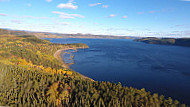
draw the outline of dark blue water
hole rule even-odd
[[[133,42],[132,40],[110,39],[52,39],[51,42],[58,43],[86,43],[91,48],[87,49],[79,49],[78,52],[73,53],[74,55],[74,64],[70,66],[70,68],[95,80],[102,81],[120,82],[126,86],[131,86],[139,89],[144,88],[148,91],[165,95],[167,97],[172,97],[173,99],[177,99],[186,104],[190,105],[190,48],[177,46],[155,45],[147,44],[139,42]]]

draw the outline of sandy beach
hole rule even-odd
[[[69,65],[65,63],[65,61],[61,58],[61,54],[66,50],[72,50],[70,49],[75,50],[80,49],[84,49],[84,47],[80,48],[66,48],[57,50],[54,54],[54,57],[61,62],[63,67],[69,69]],[[81,74],[80,74],[83,78],[88,79],[90,79],[91,81],[95,81],[94,80],[88,77]]]
[[[69,49],[76,50],[76,48],[63,48],[65,49],[61,49],[57,50],[54,54],[54,57],[61,62],[62,62],[62,66],[65,68],[69,68],[68,63],[67,65],[61,57],[61,54],[66,50],[71,50]]]

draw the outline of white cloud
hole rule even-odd
[[[84,18],[84,16],[79,14],[70,14],[62,12],[56,11],[52,11],[52,13],[57,14],[61,15],[60,16],[60,18],[69,19],[73,19],[77,17],[80,18]]]
[[[89,4],[90,7],[96,6],[101,4],[103,3],[96,3],[92,4]]]
[[[102,5],[103,8],[108,8],[110,6],[106,5]]]
[[[40,17],[28,16],[19,16],[15,15],[12,17],[21,18],[25,18],[38,19],[49,19],[46,17]]]
[[[128,16],[123,16],[123,18],[128,18]]]
[[[9,16],[7,14],[1,13],[0,12],[0,16]]]
[[[111,17],[109,18],[114,17],[117,15],[113,14],[111,14],[107,17]]]
[[[190,0],[180,0],[183,1],[190,1]]]
[[[24,5],[30,7],[33,5],[31,3],[27,3],[27,4]]]
[[[27,18],[36,19],[48,19],[48,17],[42,17],[28,16],[23,16],[15,15],[11,15],[3,13],[0,13],[0,16],[7,16],[17,18],[25,18],[29,19]]]
[[[73,5],[71,2],[73,1],[66,3],[67,4],[62,3],[56,6],[59,8],[74,9],[77,9],[79,7],[77,5]]]
[[[48,2],[52,2],[52,0],[45,0]]]
[[[69,0],[68,3],[73,3],[75,1],[73,0]]]

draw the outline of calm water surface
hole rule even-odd
[[[148,91],[154,92],[156,93],[163,94],[167,97],[172,97],[173,99],[177,99],[186,104],[190,105],[190,48],[185,47],[173,46],[155,45],[147,44],[139,42],[133,42],[132,40],[110,39],[48,39],[54,43],[84,43],[89,45],[90,49],[80,49],[76,52],[74,52],[74,64],[69,67],[74,70],[95,80],[101,81],[120,82],[126,86],[131,86],[139,89],[144,88]]]

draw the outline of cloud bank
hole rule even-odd
[[[70,9],[74,9],[74,10],[78,8],[78,6],[74,5],[71,3],[65,3],[67,4],[62,3],[58,5],[57,4],[57,8],[61,8]]]
[[[95,6],[103,4],[101,3],[95,3],[93,4],[89,4],[90,7],[94,7]]]
[[[52,11],[52,13],[61,15],[58,17],[65,19],[73,19],[77,17],[80,18],[84,18],[84,16],[79,14],[70,14],[62,12],[56,11]]]

